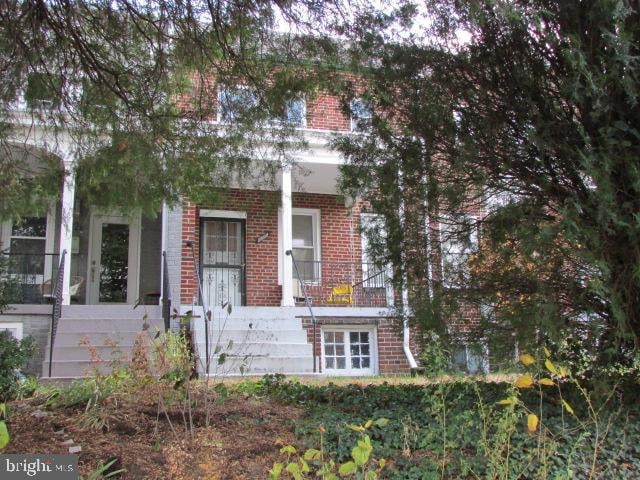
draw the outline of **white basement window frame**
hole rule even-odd
[[[363,326],[331,325],[322,327],[321,332],[322,372],[329,375],[342,376],[367,376],[376,375],[378,371],[377,334],[374,326]]]
[[[23,324],[20,322],[0,322],[0,331],[9,331],[14,338],[18,340],[23,340]]]

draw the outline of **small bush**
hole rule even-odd
[[[8,331],[0,331],[0,401],[6,401],[11,399],[16,395],[18,388],[18,382],[21,377],[20,369],[24,367],[32,356],[35,350],[35,343],[32,337],[27,337],[21,340],[17,340]]]

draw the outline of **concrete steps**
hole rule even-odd
[[[138,335],[147,335],[149,340],[155,336],[157,332],[165,330],[160,307],[154,306],[147,306],[134,309],[129,305],[73,305],[63,307],[54,343],[52,370],[52,377],[63,378],[75,378],[85,376],[97,368],[104,373],[109,373],[113,367],[113,362],[128,361],[131,357],[135,340]],[[43,378],[49,375],[49,348],[47,344],[43,365]],[[143,331],[144,323],[148,328]]]
[[[213,312],[210,328],[210,375],[262,375],[268,373],[308,374],[313,372],[313,353],[300,319],[295,317],[293,309],[273,307],[236,307],[230,314],[220,309]],[[53,353],[52,376],[59,378],[73,378],[85,376],[97,368],[104,373],[111,372],[114,361],[119,362],[130,359],[136,337],[141,334],[145,322],[148,328],[142,333],[151,339],[160,331],[164,330],[160,307],[148,306],[135,309],[126,305],[114,305],[84,306],[64,306],[58,326]],[[204,317],[200,306],[191,321],[196,353],[199,358],[199,371],[204,374],[205,352]],[[43,376],[48,376],[49,362],[48,347],[43,364]],[[85,341],[89,342],[93,354],[86,345],[81,345]],[[100,360],[95,362],[96,353]]]
[[[261,375],[269,373],[308,374],[313,372],[313,356],[312,347],[307,341],[307,336],[300,319],[295,317],[292,309],[273,307],[235,307],[230,314],[220,309],[214,310],[209,324],[210,338],[210,375]],[[200,372],[205,373],[205,330],[201,307],[192,320],[192,329],[199,359],[198,366]],[[224,361],[220,365],[218,361],[222,354]]]

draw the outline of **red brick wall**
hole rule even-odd
[[[316,326],[316,354],[319,359],[321,358],[321,333],[323,325],[352,325],[356,326],[369,325],[376,325],[377,343],[378,374],[406,374],[410,373],[410,366],[404,353],[402,334],[398,329],[394,318],[342,318],[318,319],[318,323]],[[308,342],[313,345],[313,326],[311,318],[303,318],[303,326],[307,333]]]
[[[323,93],[307,105],[307,127],[311,129],[342,131],[349,131],[351,128],[350,118],[342,113],[339,97]]]
[[[281,288],[278,283],[278,212],[280,193],[272,191],[246,190],[231,190],[225,197],[221,205],[195,207],[191,202],[184,206],[182,229],[183,249],[181,299],[182,303],[191,303],[192,299],[197,293],[197,286],[190,249],[184,245],[184,241],[189,240],[193,241],[197,258],[199,254],[200,220],[199,213],[200,208],[208,208],[246,212],[246,304],[252,306],[279,306],[281,302]],[[323,260],[359,263],[361,258],[361,244],[359,232],[359,215],[356,210],[353,215],[349,215],[349,209],[334,195],[303,193],[294,193],[292,201],[294,208],[309,208],[320,209],[321,256]],[[267,234],[267,238],[258,243],[258,238]]]

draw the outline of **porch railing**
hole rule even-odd
[[[300,292],[296,292],[299,294],[301,293],[306,306],[309,310],[312,321],[312,341],[313,363],[313,373],[317,373],[320,369],[317,360],[318,355],[317,350],[317,322],[306,286],[305,281],[299,282]],[[292,250],[288,250],[284,253],[292,258],[293,273],[296,278],[301,278],[301,272]]]
[[[162,314],[164,322],[165,331],[170,331],[171,311],[171,305],[172,301],[170,285],[169,272],[167,260],[166,255],[166,251],[162,251],[162,266],[163,270],[162,281]]]
[[[37,253],[1,252],[0,257],[0,269],[5,285],[7,303],[20,304],[41,304],[50,303],[53,297],[55,281],[58,273],[60,255],[56,253]]]
[[[374,307],[387,307],[393,303],[393,291],[388,270],[371,263],[358,263],[326,260],[314,261],[305,261],[296,259],[297,270],[294,274],[294,300],[301,303],[305,302],[303,287],[312,305],[317,306]]]
[[[209,324],[211,320],[211,310],[208,308],[206,298],[203,291],[203,286],[201,274],[199,267],[197,263],[197,258],[195,253],[194,242],[186,240],[185,245],[191,249],[193,267],[197,282],[199,298],[199,301],[202,307],[204,316],[205,338],[205,354],[206,358],[204,364],[206,374],[209,375],[210,371],[210,364],[211,360],[210,353],[210,331]]]
[[[52,308],[49,353],[48,375],[52,378],[52,368],[53,352],[58,325],[62,312],[64,269],[65,258],[67,251],[63,250],[60,260],[52,291]]]

